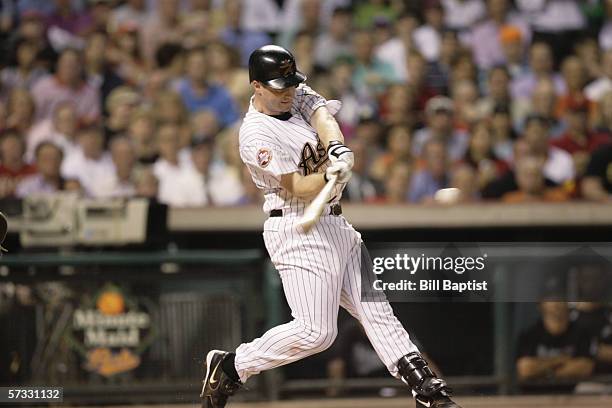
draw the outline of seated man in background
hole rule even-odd
[[[76,191],[80,191],[80,184],[75,180],[67,180],[62,177],[60,170],[63,158],[63,152],[58,146],[48,141],[44,141],[36,147],[35,153],[37,173],[25,178],[17,185],[16,192],[16,196],[20,198],[24,198],[32,194],[53,193],[66,190]]]
[[[542,380],[565,381],[582,379],[592,375],[594,364],[589,352],[590,340],[588,334],[571,321],[567,303],[556,301],[542,301],[538,307],[542,317],[537,323],[526,330],[520,336],[518,346],[518,357],[516,363],[516,368],[519,381],[524,383],[528,380]]]
[[[560,187],[547,187],[545,181],[543,171],[544,161],[539,157],[529,155],[518,159],[516,162],[515,174],[518,187],[517,191],[512,191],[505,193],[502,197],[502,201],[507,203],[544,202],[558,202],[567,201],[569,198],[568,194]]]
[[[589,162],[583,179],[581,185],[581,193],[586,200],[609,202],[612,196],[612,144],[608,144],[594,151]]]
[[[612,374],[612,311],[608,303],[610,297],[612,277],[612,270],[607,262],[602,259],[601,261],[594,260],[593,262],[583,263],[572,267],[574,274],[578,301],[573,303],[570,318],[576,325],[587,333],[590,339],[590,349],[591,355],[595,362],[595,374]]]

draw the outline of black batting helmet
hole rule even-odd
[[[294,56],[289,51],[282,47],[274,45],[265,45],[252,52],[249,59],[249,78],[250,82],[256,80],[274,89],[283,89],[300,84],[306,80],[306,76],[297,70]]]

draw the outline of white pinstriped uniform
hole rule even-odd
[[[273,328],[252,342],[240,345],[236,350],[235,367],[243,383],[251,376],[266,370],[290,363],[322,351],[332,345],[337,333],[337,318],[339,307],[343,307],[361,322],[374,348],[391,373],[398,378],[396,364],[400,358],[411,352],[418,351],[387,302],[360,302],[361,286],[360,264],[361,256],[361,235],[341,216],[329,215],[329,208],[307,235],[299,231],[296,224],[309,203],[292,196],[280,186],[281,175],[296,172],[304,175],[314,172],[322,172],[329,164],[325,150],[320,145],[316,132],[310,125],[310,118],[316,109],[328,102],[307,86],[302,84],[297,88],[290,119],[284,120],[260,113],[251,105],[240,130],[240,154],[257,186],[265,191],[264,211],[283,209],[283,217],[270,217],[264,224],[264,241],[272,261],[280,275],[285,295],[292,312],[293,321]],[[332,204],[339,202],[344,185],[337,185]],[[336,111],[330,102],[329,108],[332,113]]]

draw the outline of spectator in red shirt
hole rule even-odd
[[[25,177],[36,173],[36,168],[24,162],[25,144],[23,140],[17,132],[8,130],[4,133],[0,140],[0,198],[14,196],[16,185]]]
[[[590,131],[587,126],[588,118],[588,102],[583,98],[582,100],[573,100],[568,103],[564,118],[567,125],[567,130],[560,138],[552,141],[551,145],[557,147],[566,151],[573,156],[576,173],[579,177],[583,174],[589,159],[590,154],[596,149],[603,144],[610,143],[612,139],[609,134],[595,134]]]

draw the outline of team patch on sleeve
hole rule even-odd
[[[272,153],[269,149],[265,148],[260,148],[257,152],[257,163],[258,163],[260,167],[265,168],[271,162],[272,158]]]

